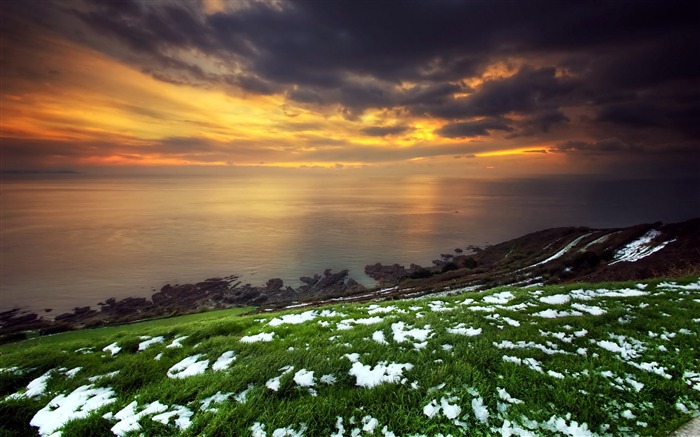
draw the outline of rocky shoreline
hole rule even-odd
[[[25,339],[31,331],[44,335],[76,329],[95,327],[225,308],[255,306],[259,311],[316,305],[340,300],[357,301],[411,297],[440,292],[460,292],[482,289],[500,285],[536,285],[584,281],[591,282],[644,279],[669,276],[700,275],[700,218],[681,223],[665,225],[661,223],[639,225],[621,229],[555,228],[533,233],[487,248],[470,247],[454,249],[454,253],[443,254],[428,267],[413,264],[409,266],[373,264],[365,266],[365,273],[377,282],[377,287],[368,289],[350,277],[347,269],[336,272],[327,269],[321,274],[299,278],[302,284],[295,288],[286,286],[280,278],[269,279],[264,286],[245,285],[237,275],[209,279],[193,284],[166,285],[150,297],[129,297],[119,300],[111,298],[97,304],[98,310],[89,306],[77,307],[71,312],[58,315],[53,320],[22,308],[0,312],[0,343]]]

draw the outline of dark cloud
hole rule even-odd
[[[425,113],[447,119],[459,119],[468,117],[487,116],[501,116],[513,113],[525,114],[545,110],[552,110],[565,103],[569,103],[576,89],[577,81],[569,79],[556,78],[556,69],[552,67],[536,69],[528,67],[522,67],[515,75],[502,79],[489,80],[466,97],[454,98],[436,105],[420,105],[415,108],[418,113]]]
[[[638,145],[633,145],[616,138],[608,138],[596,142],[576,141],[570,141],[556,145],[552,150],[553,152],[572,153],[596,154],[605,153],[622,153],[639,152],[643,149]]]
[[[523,2],[414,0],[407,2],[381,1],[376,2],[297,0],[278,2],[236,3],[236,7],[208,15],[200,3],[87,0],[67,3],[46,1],[49,6],[36,7],[36,2],[11,2],[3,11],[3,37],[18,41],[31,36],[24,23],[33,21],[130,64],[160,80],[177,84],[239,90],[254,94],[283,94],[290,103],[308,108],[326,106],[355,121],[368,109],[390,109],[417,116],[429,116],[448,123],[436,133],[449,138],[474,137],[500,131],[505,142],[521,137],[560,141],[567,133],[577,139],[585,131],[590,139],[585,143],[560,142],[560,152],[614,153],[663,149],[670,143],[700,146],[700,19],[700,3],[687,1],[592,0],[584,3],[541,0]],[[377,136],[400,133],[382,125],[363,129],[364,135]],[[496,61],[512,67],[513,75],[494,75],[487,68]],[[3,66],[13,68],[12,56],[6,56]],[[5,17],[25,17],[21,21],[9,20]],[[607,139],[618,138],[619,144]]]
[[[459,138],[474,137],[488,135],[490,130],[512,131],[513,129],[504,119],[484,119],[481,120],[466,122],[453,123],[446,125],[434,132],[440,135],[449,138]]]
[[[359,130],[364,134],[370,136],[376,136],[381,137],[390,135],[394,135],[403,133],[409,130],[410,128],[406,126],[371,126]]]

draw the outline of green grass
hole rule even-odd
[[[166,425],[153,420],[154,414],[142,416],[133,435],[250,435],[262,426],[268,435],[285,435],[281,429],[294,430],[309,436],[336,434],[340,420],[347,436],[355,429],[362,435],[501,435],[509,426],[534,435],[591,434],[667,435],[700,411],[700,356],[699,351],[700,289],[660,286],[658,281],[647,281],[644,296],[573,299],[563,304],[544,304],[540,299],[546,295],[581,295],[571,290],[638,289],[637,283],[577,284],[524,289],[506,287],[482,292],[368,304],[340,304],[315,309],[315,319],[299,324],[269,325],[271,319],[312,310],[241,316],[242,310],[228,310],[56,335],[0,346],[0,368],[19,367],[19,371],[0,370],[0,416],[0,435],[37,435],[28,422],[57,396],[56,404],[80,388],[111,388],[113,402],[66,423],[61,429],[64,436],[109,435],[118,421],[112,416],[136,400],[139,411],[157,400],[170,412],[183,405],[192,413],[190,425],[183,429],[175,425],[175,415]],[[383,362],[413,365],[395,380],[369,388],[358,386],[356,377],[349,373],[353,365],[345,354],[360,353],[359,363],[375,368]],[[195,354],[209,361],[205,372],[179,380],[167,377],[170,367]],[[399,344],[394,338],[395,323],[404,321],[405,329],[431,329],[426,346],[414,339]],[[51,371],[44,394],[29,398],[22,395],[29,383]],[[294,382],[295,373],[303,369],[314,372],[314,393]],[[212,365],[225,351],[235,351],[236,359],[226,370],[212,371]],[[220,392],[232,394],[223,402],[211,404],[215,412],[204,411],[201,401]],[[536,316],[544,310],[579,311],[584,314],[550,319]],[[163,336],[165,341],[138,352],[141,336]],[[243,343],[241,337],[274,332],[271,342]],[[482,329],[478,335],[468,336],[447,332],[459,325]],[[483,298],[508,291],[514,296],[500,304],[486,303]],[[433,402],[448,406],[430,418],[423,409]],[[381,317],[376,324],[339,323],[343,320]],[[580,304],[604,310],[604,314],[592,315],[581,310]],[[102,348],[116,342],[122,351],[113,356]],[[173,339],[186,335],[182,348],[167,348]],[[87,378],[116,371],[120,373],[91,383]],[[265,383],[279,376],[279,391],[270,390]],[[487,407],[488,420],[479,420],[478,403]],[[372,305],[392,308],[389,312],[371,314]],[[388,345],[372,340],[377,331],[383,332]],[[335,384],[322,384],[321,375],[334,375]],[[236,401],[233,396],[249,389],[245,402]],[[677,284],[697,283],[697,278],[686,278]],[[73,377],[66,376],[67,370],[81,367]],[[521,341],[525,348],[504,348]],[[475,307],[490,308],[490,312],[471,309]],[[295,367],[284,375],[283,366]],[[504,401],[508,395],[520,403]]]

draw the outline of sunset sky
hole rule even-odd
[[[11,0],[2,2],[1,165],[4,170],[67,169],[252,167],[325,167],[339,171],[359,167],[398,172],[440,172],[470,176],[568,173],[611,174],[646,177],[700,174],[700,3],[688,1],[356,1],[246,1],[204,0],[187,2],[136,0]]]

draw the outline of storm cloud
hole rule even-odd
[[[683,1],[592,1],[583,3],[539,0],[525,2],[416,0],[407,2],[316,1],[312,0],[224,2],[217,8],[206,2],[172,3],[158,2],[86,0],[79,2],[47,2],[38,21],[31,6],[12,5],[5,13],[37,24],[168,83],[256,96],[283,95],[290,112],[315,111],[325,114],[341,114],[347,121],[358,122],[369,111],[393,111],[406,117],[426,117],[434,123],[433,132],[446,140],[492,136],[513,144],[526,138],[550,144],[557,152],[644,153],[676,144],[694,159],[698,157],[700,130],[700,3]],[[373,121],[354,130],[365,136],[381,138],[411,132],[411,123]],[[4,38],[20,38],[27,30],[18,25],[3,29]]]

